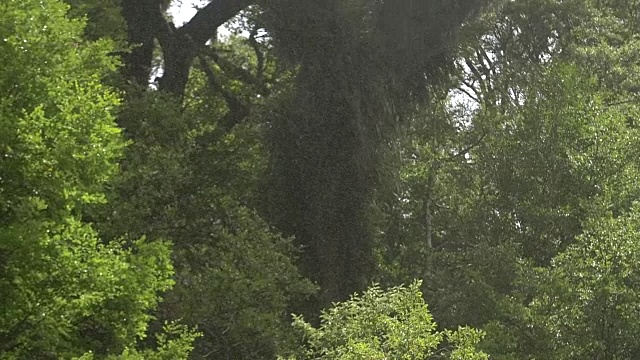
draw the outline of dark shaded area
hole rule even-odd
[[[270,145],[272,153],[271,179],[266,190],[268,201],[266,213],[276,227],[287,235],[293,235],[302,250],[300,266],[304,274],[319,284],[321,289],[317,302],[305,307],[304,312],[313,312],[364,288],[372,278],[374,267],[368,212],[372,192],[379,176],[376,169],[386,139],[392,138],[397,124],[415,100],[427,98],[427,86],[446,74],[448,48],[455,30],[467,16],[482,5],[483,1],[459,1],[445,4],[440,1],[265,1],[257,3],[264,10],[260,18],[273,38],[277,53],[299,69],[293,93],[282,97],[277,113],[270,121]],[[156,0],[135,1],[127,0],[123,4],[123,13],[128,25],[129,42],[135,45],[133,51],[125,57],[125,76],[138,85],[146,84],[151,66],[154,39],[158,41],[162,52],[163,74],[159,82],[159,89],[182,98],[192,63],[215,33],[218,27],[252,3],[245,0],[214,0],[198,12],[190,22],[178,28],[163,18],[162,4]],[[208,83],[216,85],[215,77],[208,71]],[[246,113],[241,107],[231,105],[231,112],[238,109]]]
[[[428,85],[438,81],[446,74],[448,47],[455,29],[482,2],[476,1],[460,2],[457,6],[441,5],[435,1],[362,1],[351,3],[340,1],[267,1],[265,16],[283,57],[301,66],[293,95],[283,102],[283,112],[274,118],[271,131],[272,160],[270,216],[278,228],[295,237],[304,251],[301,263],[302,271],[321,286],[318,302],[303,311],[315,311],[336,301],[347,299],[352,292],[363,290],[372,278],[375,267],[372,248],[373,243],[369,216],[372,192],[379,180],[379,163],[386,141],[393,138],[398,121],[409,112],[416,99],[428,99]]]

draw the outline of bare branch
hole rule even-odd
[[[478,97],[473,95],[462,87],[458,87],[457,90],[463,93],[473,100],[479,104],[480,104],[480,101]],[[464,85],[470,88],[470,89],[474,89],[471,87],[470,87],[465,83]]]
[[[482,134],[476,142],[468,146],[459,152],[451,156],[451,160],[452,159],[456,157],[463,156],[467,154],[474,148],[481,144],[486,135],[486,132],[483,132]]]
[[[250,0],[212,0],[209,4],[197,12],[191,20],[178,29],[179,35],[189,36],[196,45],[203,46],[214,36],[219,26],[231,19],[244,9],[254,2]]]

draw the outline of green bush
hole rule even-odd
[[[300,317],[295,317],[293,325],[301,335],[302,343],[298,352],[280,359],[319,359],[362,360],[447,358],[452,359],[488,359],[487,355],[474,349],[483,336],[483,332],[462,326],[456,331],[436,331],[437,326],[428,310],[419,289],[420,283],[415,281],[410,287],[398,286],[383,292],[377,285],[372,287],[361,295],[353,295],[349,301],[337,303],[330,309],[322,313],[319,327],[315,328]]]

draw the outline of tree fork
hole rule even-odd
[[[123,16],[127,24],[128,43],[133,47],[131,52],[124,57],[124,74],[126,79],[139,86],[146,87],[148,83],[153,59],[154,40],[158,40],[162,51],[163,69],[163,75],[160,81],[160,90],[166,91],[180,98],[183,96],[190,68],[198,53],[215,34],[218,28],[253,3],[247,0],[214,0],[197,12],[189,22],[177,28],[165,18],[166,2],[159,0],[123,0],[122,7]]]

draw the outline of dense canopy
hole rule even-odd
[[[640,146],[640,19],[637,2],[614,0],[205,0],[191,4],[198,9],[184,24],[171,17],[178,0],[6,0],[0,3],[0,279],[0,356],[5,359],[533,359],[631,359],[640,357],[640,259],[640,161],[635,153]]]

